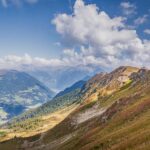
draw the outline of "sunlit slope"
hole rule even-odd
[[[74,150],[83,149],[85,150],[92,149],[149,149],[150,125],[150,84],[150,71],[142,69],[137,73],[133,73],[129,78],[130,82],[128,81],[116,91],[109,95],[100,97],[96,102],[92,102],[87,104],[84,103],[62,122],[54,128],[47,133],[40,142],[42,142],[42,147],[37,141],[35,146],[31,147],[28,145],[27,147],[31,149],[43,148],[48,149],[56,149],[67,150],[76,149]],[[82,122],[79,121],[86,112],[94,110],[100,111],[98,110],[105,110],[101,113],[96,114],[92,117]]]
[[[92,105],[91,105],[95,110],[95,105],[99,105],[99,109],[106,108],[106,111],[101,114],[83,122],[80,125],[77,121],[76,124],[72,124],[75,118],[75,116],[78,117],[82,110],[76,112],[72,117],[67,119],[52,130],[45,136],[43,142],[52,144],[56,139],[57,143],[53,148],[64,150],[74,149],[76,150],[81,149],[85,150],[92,149],[111,149],[115,150],[136,149],[140,149],[142,150],[149,149],[150,145],[149,140],[150,142],[150,81],[150,71],[144,70],[140,70],[139,72],[132,75],[130,79],[131,79],[131,83],[126,84],[114,93],[104,98],[99,98],[98,102]],[[69,137],[69,138],[60,145],[58,141],[63,139]],[[88,111],[88,109],[92,109],[89,106],[84,108],[84,112]],[[61,128],[66,129],[61,132]]]
[[[62,121],[73,111],[77,108],[78,105],[72,105],[68,107],[65,107],[59,110],[49,114],[34,118],[29,119],[25,121],[14,124],[11,127],[7,128],[0,129],[0,142],[5,141],[11,139],[13,139],[15,137],[28,137],[36,135],[41,133],[43,134],[48,130],[52,128]]]
[[[53,127],[59,123],[79,105],[80,99],[79,93],[81,89],[81,88],[85,82],[86,81],[79,81],[59,94],[52,100],[48,102],[40,107],[27,112],[15,118],[9,123],[3,126],[3,127],[0,131],[5,131],[5,134],[1,137],[0,141],[3,141],[7,139],[10,139],[16,136],[19,137],[27,137],[38,134],[42,133]]]
[[[9,148],[10,145],[14,146],[15,144],[14,150],[16,149],[16,147],[28,150],[43,150],[41,149],[50,150],[96,150],[94,149],[103,150],[124,150],[128,149],[135,150],[141,149],[142,150],[149,150],[150,145],[149,140],[150,142],[150,71],[145,69],[133,69],[131,74],[127,75],[125,80],[120,80],[120,77],[125,70],[131,67],[121,67],[107,75],[108,77],[112,76],[106,84],[107,77],[105,75],[105,84],[101,85],[101,77],[94,83],[90,81],[90,85],[98,84],[95,86],[89,86],[85,93],[83,88],[82,91],[79,95],[83,97],[79,105],[65,119],[50,130],[41,135],[34,136],[26,139],[19,138],[0,144],[0,148]],[[103,89],[107,90],[107,87],[113,87],[113,92],[106,92],[103,96]],[[93,101],[91,95],[96,94],[95,93],[99,95]],[[92,91],[92,88],[97,90],[94,92],[90,92],[88,91]],[[88,93],[88,97],[86,94]]]
[[[122,66],[109,73],[102,73],[98,74],[89,80],[82,89],[81,93],[84,95],[83,99],[87,101],[86,102],[90,101],[89,102],[96,100],[100,97],[104,97],[108,95],[110,95],[114,92],[118,90],[123,86],[131,81],[130,79],[130,75],[133,73],[138,71],[139,69],[139,68],[127,66]]]

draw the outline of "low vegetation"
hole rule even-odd
[[[99,78],[96,75],[96,80],[89,80],[90,84],[87,83],[84,87],[86,87],[86,94],[83,89],[75,94],[76,92],[70,93],[73,97],[70,96],[71,100],[67,104],[71,104],[69,106],[73,108],[65,117],[57,124],[43,134],[38,134],[35,136],[24,138],[17,138],[0,144],[0,148],[8,148],[8,150],[10,145],[14,146],[16,144],[17,148],[21,148],[27,150],[40,150],[44,149],[53,150],[55,149],[60,150],[123,150],[149,150],[150,144],[150,77],[150,71],[145,69],[140,69],[138,72],[137,69],[133,69],[133,74],[131,68],[120,68],[107,75]],[[95,97],[94,101],[91,100],[93,93]],[[105,79],[105,81],[98,81],[97,79]],[[88,118],[82,119],[83,116]],[[106,90],[112,91],[108,93]],[[94,90],[94,93],[90,92]],[[65,99],[68,102],[66,96]],[[61,111],[60,114],[64,114]],[[77,96],[77,99],[74,98]],[[89,116],[85,115],[88,114]]]

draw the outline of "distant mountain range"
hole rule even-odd
[[[15,70],[0,70],[0,123],[9,119],[15,116],[20,114],[26,110],[37,107],[46,102],[50,100],[54,95],[54,93],[50,90],[43,84],[39,81],[33,77],[24,72],[20,72]]]
[[[39,80],[40,81],[48,87],[57,93],[61,91],[62,91],[68,87],[69,87],[80,80],[84,79],[89,78],[89,76],[93,75],[94,73],[91,74],[90,71],[84,69],[72,68],[54,69],[50,69],[46,68],[48,69],[42,69],[30,71],[25,71],[28,73]]]

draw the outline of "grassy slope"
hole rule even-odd
[[[115,98],[111,97],[101,103],[105,106],[108,105],[108,102],[111,101],[111,103],[116,99],[120,98],[120,105],[119,102],[114,102],[106,112],[100,117],[98,117],[86,123],[80,127],[79,128],[80,132],[68,142],[63,144],[63,149],[61,145],[61,150],[64,149],[64,150],[69,149],[86,149],[84,150],[93,149],[111,149],[115,150],[136,149],[142,149],[140,150],[148,149],[150,145],[150,91],[150,87],[146,85],[146,88],[143,87],[141,88],[140,82],[136,87],[132,88],[128,88],[120,91],[115,94]],[[132,92],[133,92],[136,91],[137,95],[133,96]],[[121,98],[124,96],[122,95],[126,95],[125,98]],[[87,133],[85,130],[88,129]]]
[[[116,150],[123,150],[127,149],[136,150],[140,149],[143,150],[149,150],[150,144],[150,98],[150,73],[147,74],[148,79],[141,79],[136,82],[128,81],[125,85],[115,92],[108,96],[100,97],[96,103],[99,103],[102,108],[107,108],[106,112],[101,115],[91,119],[81,124],[76,125],[72,125],[72,120],[75,115],[82,113],[80,112],[94,106],[95,102],[90,103],[86,105],[81,106],[73,112],[64,120],[59,124],[52,129],[48,131],[40,142],[36,142],[32,145],[27,148],[29,150],[34,150],[46,148],[49,150],[55,150],[53,149],[60,150],[97,150],[95,149],[105,150],[109,149]],[[24,139],[15,139],[8,142],[0,144],[0,148],[7,149],[9,150],[10,145],[14,146],[18,146],[22,145]],[[36,136],[25,139],[30,141],[36,141]],[[42,142],[46,147],[40,147]]]
[[[140,80],[136,85],[130,84],[129,86],[125,85],[125,87],[114,93],[110,96],[99,100],[102,107],[109,107],[105,113],[101,116],[95,118],[80,125],[76,128],[70,125],[71,123],[71,117],[67,119],[53,129],[49,131],[49,132],[44,138],[44,143],[47,144],[60,139],[60,137],[66,137],[71,134],[73,135],[69,140],[60,145],[56,145],[55,149],[68,150],[76,150],[81,149],[85,150],[92,149],[111,149],[115,150],[132,149],[149,149],[150,143],[150,102],[150,86],[148,82],[143,83]]]
[[[7,129],[1,129],[0,132],[1,133],[5,132],[5,135],[1,136],[0,141],[4,141],[16,137],[28,137],[33,136],[38,134],[43,133],[52,128],[62,121],[65,118],[73,111],[79,106],[74,104],[68,107],[65,107],[57,111],[53,112],[53,113],[38,117],[29,119],[25,121],[16,123],[16,124],[11,127]]]
[[[78,106],[78,101],[80,101],[78,94],[80,90],[80,86],[78,89],[77,85],[75,89],[71,89],[68,93],[64,93],[64,95],[59,96],[48,102],[42,106],[38,108],[27,112],[19,116],[19,117],[15,119],[3,129],[0,129],[0,131],[4,131],[6,132],[5,136],[1,137],[0,140],[0,141],[4,141],[12,138],[16,136],[17,137],[29,137],[38,134],[42,133],[52,128],[63,120],[70,113]]]

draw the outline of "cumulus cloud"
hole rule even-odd
[[[67,40],[69,44],[71,43],[72,48],[63,51],[65,55],[64,59],[74,64],[83,65],[96,65],[100,67],[110,67],[122,65],[138,65],[142,66],[147,64],[150,56],[150,41],[146,40],[141,40],[137,34],[136,30],[132,29],[128,29],[128,25],[126,25],[126,21],[124,17],[111,17],[105,12],[101,10],[94,4],[90,4],[86,5],[82,0],[76,0],[74,8],[73,14],[65,14],[65,13],[57,15],[52,22],[56,27],[56,31],[61,35],[66,42]],[[126,3],[128,4],[121,5],[127,8],[134,7],[130,3]],[[80,47],[77,52],[76,47]]]
[[[22,68],[27,67],[26,69],[34,69],[46,67],[61,67],[65,65],[63,61],[59,59],[48,59],[36,57],[31,57],[30,55],[26,54],[23,56],[10,55],[3,57],[1,57],[0,60],[0,68],[3,69],[24,69]]]
[[[121,2],[120,6],[121,6],[122,9],[124,14],[127,15],[137,14],[136,13],[136,5],[133,4],[129,2]]]
[[[21,5],[24,3],[26,3],[33,4],[38,2],[38,0],[0,0],[3,7],[4,6],[6,8],[10,5],[20,6]]]

